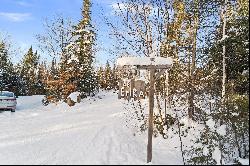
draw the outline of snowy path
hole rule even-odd
[[[115,94],[109,93],[101,99],[94,100],[94,99],[87,100],[82,103],[70,108],[63,103],[57,106],[51,105],[44,107],[40,104],[41,96],[25,97],[21,97],[17,100],[19,104],[16,113],[4,112],[0,113],[0,164],[124,164],[145,164],[146,156],[146,136],[133,136],[133,132],[129,129],[125,127],[123,107],[121,102],[117,98]],[[159,141],[154,141],[153,164],[182,164],[179,151],[169,146],[173,143],[167,143],[163,144]]]

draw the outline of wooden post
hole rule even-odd
[[[148,137],[147,154],[147,163],[151,162],[152,160],[152,145],[153,129],[153,125],[154,119],[153,115],[154,103],[154,89],[155,77],[154,79],[155,75],[155,69],[152,65],[152,68],[150,70],[150,82],[149,99],[149,117],[148,124],[149,122],[148,131]]]
[[[141,64],[134,65],[136,64],[128,65],[130,64],[126,65],[122,64],[123,68],[127,68],[132,67],[132,66],[137,67],[138,70],[149,70],[150,72],[150,81],[149,98],[149,109],[148,128],[148,135],[147,154],[147,163],[153,162],[152,161],[152,141],[153,137],[154,117],[154,98],[155,88],[154,90],[155,80],[156,80],[160,78],[160,76],[164,74],[166,69],[167,69],[171,68],[172,64],[172,62],[168,64],[159,64],[154,65],[155,57],[150,57],[150,59],[152,63],[150,64]],[[136,84],[136,82],[133,82],[132,84],[138,92]],[[137,98],[139,99],[143,96],[141,96],[137,94]],[[145,83],[144,86],[142,89],[146,90]],[[118,98],[122,98],[122,97],[119,93],[118,97]],[[156,70],[160,70],[160,73],[159,71],[156,75]],[[121,87],[118,88],[120,88],[119,92],[120,94],[121,92]],[[143,99],[145,96],[146,92],[144,92]],[[123,60],[122,58],[118,60],[120,61],[119,62]],[[144,61],[143,57],[140,61]],[[142,87],[138,88],[141,92],[141,88]],[[133,89],[129,89],[132,91],[129,92],[133,92]],[[132,94],[132,98],[135,96],[131,93]]]

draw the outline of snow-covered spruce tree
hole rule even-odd
[[[113,85],[114,78],[113,75],[111,67],[108,61],[107,61],[104,73],[105,77],[105,84],[104,86],[105,90],[110,90],[114,88]]]
[[[10,61],[8,55],[8,51],[4,42],[2,41],[0,41],[0,91],[9,90],[10,90],[12,83],[15,80],[12,80],[13,76],[12,75],[14,70],[13,65]]]
[[[121,80],[121,75],[119,73],[118,68],[117,70],[115,63],[112,70],[113,79],[112,82],[114,90],[118,90],[119,88],[119,83],[118,85],[120,78]]]
[[[103,67],[102,66],[100,67],[99,68],[97,72],[98,84],[98,88],[100,89],[104,89],[105,80],[104,71]]]
[[[31,46],[27,53],[28,54],[25,54],[21,63],[20,70],[20,76],[23,80],[24,84],[23,90],[24,88],[25,94],[23,95],[35,95],[36,93],[36,87],[35,83],[37,82],[37,74],[39,61],[39,57],[36,51],[34,54],[33,51],[32,46]]]
[[[35,92],[36,95],[44,95],[46,94],[45,87],[46,71],[46,69],[45,64],[41,63],[42,64],[38,64],[37,71],[34,84]]]
[[[108,60],[105,67],[99,67],[98,72],[97,70],[98,84],[99,88],[107,90],[117,90],[118,88],[118,81],[120,77],[118,72],[114,64],[113,68],[111,68],[111,67]]]
[[[91,4],[90,0],[84,0],[82,11],[82,20],[74,27],[75,31],[73,32],[74,42],[70,43],[67,47],[67,51],[69,55],[69,60],[71,64],[72,61],[72,67],[77,71],[74,78],[76,81],[76,85],[77,89],[75,89],[83,94],[89,95],[93,94],[96,90],[97,84],[97,80],[93,65],[94,61],[94,55],[93,46],[94,48],[95,35],[93,26],[91,24]]]

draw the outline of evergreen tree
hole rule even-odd
[[[118,69],[117,71],[115,64],[112,69],[111,67],[108,60],[105,67],[106,68],[100,67],[99,68],[97,72],[98,84],[99,88],[106,90],[115,90],[119,89],[118,84],[119,78],[120,80]]]
[[[119,74],[118,69],[117,69],[115,64],[114,64],[112,72],[113,77],[112,82],[112,83],[114,90],[118,90],[119,88],[119,87],[118,83],[121,78],[120,79],[121,76]]]
[[[104,88],[106,90],[110,90],[114,88],[113,85],[114,77],[112,71],[112,70],[108,61],[107,61],[105,69],[105,74],[104,72],[105,77],[105,81]]]
[[[37,73],[39,61],[39,57],[36,51],[34,54],[33,52],[32,45],[25,56],[24,54],[24,56],[21,65],[20,74],[21,78],[25,81],[24,82],[25,95],[35,95],[36,93],[36,87],[35,83],[37,82]]]
[[[12,79],[13,70],[13,66],[9,59],[8,55],[8,51],[4,42],[0,41],[0,91],[9,90],[10,90],[12,83],[13,80]]]
[[[46,79],[46,71],[45,71],[46,69],[45,64],[39,64],[38,67],[36,76],[34,84],[35,92],[36,95],[45,95],[46,91],[45,90],[45,85],[44,81],[45,83],[44,79]]]
[[[17,96],[21,94],[20,92],[22,87],[21,83],[22,81],[18,74],[17,69],[10,60],[9,57],[9,51],[7,47],[5,42],[1,41],[0,42],[0,91],[6,90],[9,91],[14,92]]]
[[[77,82],[76,87],[77,85],[77,91],[78,91],[84,94],[85,93],[89,95],[95,91],[96,90],[97,82],[96,73],[95,73],[93,65],[94,61],[94,52],[93,50],[95,33],[94,32],[93,27],[91,24],[91,9],[90,11],[91,5],[90,0],[85,0],[84,3],[82,11],[82,19],[75,28],[75,32],[73,34],[75,40],[74,42],[69,44],[67,48],[67,51],[69,55],[69,61],[77,72],[75,74],[74,78]]]
[[[99,67],[98,71],[97,72],[98,82],[98,86],[100,89],[104,89],[105,80],[104,71],[103,67]]]

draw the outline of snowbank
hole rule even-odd
[[[238,161],[243,165],[249,165],[249,159],[246,159],[238,158]]]
[[[72,101],[77,102],[77,97],[82,93],[78,92],[75,92],[71,93],[68,97],[72,99],[70,100],[74,100]]]

